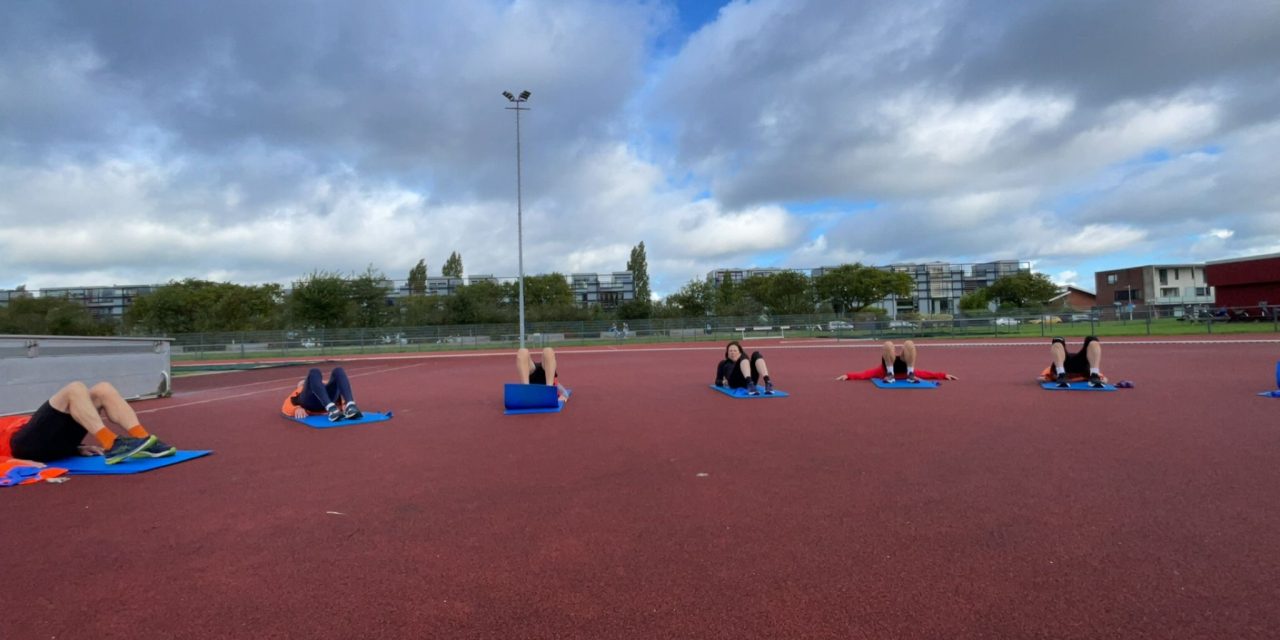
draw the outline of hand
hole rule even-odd
[[[79,445],[78,450],[78,455],[83,456],[99,456],[104,455],[104,450],[101,446],[95,445]]]
[[[727,380],[723,378],[722,378],[717,382],[717,386],[719,386],[723,387],[727,386]]]
[[[308,412],[304,408],[300,407],[295,407],[293,416],[298,419],[304,419],[308,416]]]
[[[839,376],[834,379],[838,381],[843,381],[848,380],[848,378],[847,374],[843,374]]]
[[[947,374],[945,377],[946,380],[958,380],[957,376],[951,374]]]

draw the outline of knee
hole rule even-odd
[[[915,346],[913,341],[911,340],[907,340],[903,342],[904,349],[913,349]]]
[[[90,390],[82,381],[73,381],[64,386],[60,393],[73,396],[85,397],[90,396]]]
[[[517,351],[517,358],[522,360],[529,357],[529,349],[521,347]]]
[[[542,351],[542,353],[544,360],[548,358],[554,358],[554,349],[550,347],[545,347]]]
[[[334,368],[331,373],[331,377],[344,377],[346,376],[344,368],[339,366]]]
[[[101,398],[119,394],[115,387],[109,383],[104,381],[96,384],[87,390],[92,397]]]
[[[893,351],[896,347],[893,341],[889,340],[882,344],[883,348],[887,351]]]
[[[751,354],[750,358],[752,362],[758,361],[763,359],[764,357],[761,352],[755,351]]]
[[[317,381],[322,381],[323,376],[319,369],[313,368],[309,370],[306,378],[308,382]]]

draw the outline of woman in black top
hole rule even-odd
[[[738,341],[731,341],[726,347],[724,359],[718,365],[715,385],[734,389],[745,388],[750,395],[758,395],[757,383],[763,379],[765,394],[773,394],[773,386],[764,357],[757,351],[752,353],[749,357],[745,355],[742,347]]]

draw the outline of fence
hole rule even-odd
[[[539,348],[544,346],[638,342],[681,342],[780,337],[799,339],[902,339],[916,337],[1032,337],[1104,335],[1185,335],[1246,332],[1280,332],[1280,316],[1273,308],[1265,318],[1256,312],[1245,316],[1230,310],[1220,313],[1185,313],[1175,318],[1169,311],[1153,308],[1115,309],[1105,308],[1087,312],[1032,310],[1009,312],[887,319],[870,314],[843,317],[829,314],[775,316],[647,319],[622,322],[600,321],[544,322],[526,324],[527,346]],[[173,357],[180,360],[214,360],[274,356],[305,358],[339,354],[471,349],[514,348],[518,343],[518,327],[515,323],[468,325],[183,334],[173,337]]]

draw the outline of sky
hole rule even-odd
[[[632,246],[645,242],[653,291],[664,295],[718,267],[813,267],[846,263],[1028,261],[1055,280],[1092,289],[1094,271],[1142,264],[1196,262],[1280,251],[1280,2],[1177,0],[758,0],[747,2],[544,0],[493,1],[137,0],[126,2],[12,0],[0,25],[0,288],[146,284],[194,277],[239,283],[290,282],[314,271],[361,273],[370,266],[399,280],[422,258],[433,276],[453,250],[461,254],[468,274],[517,274],[516,126],[502,90],[532,92],[520,122],[524,265],[526,273],[623,271]]]

